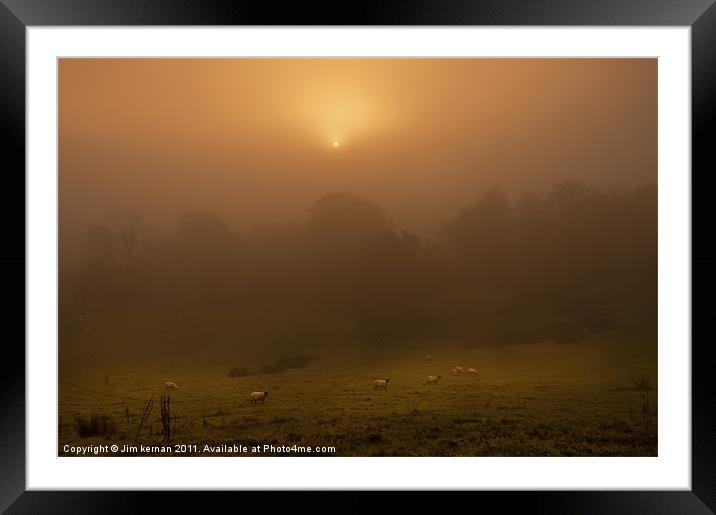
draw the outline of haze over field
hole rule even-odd
[[[395,421],[413,409],[425,425],[434,415],[450,425],[455,409],[471,411],[471,425],[488,419],[493,430],[501,410],[524,409],[522,397],[537,398],[530,389],[558,388],[559,407],[544,403],[519,425],[502,450],[480,438],[430,450],[437,454],[589,453],[561,412],[580,399],[572,421],[609,420],[609,439],[593,444],[593,454],[654,454],[656,442],[656,412],[647,401],[646,418],[635,422],[632,406],[608,391],[653,391],[656,379],[657,279],[657,60],[648,59],[251,59],[61,59],[59,66],[60,367],[61,412],[68,419],[77,413],[111,405],[116,417],[154,391],[157,384],[179,377],[196,388],[185,396],[186,434],[197,438],[195,420],[207,429],[204,403],[233,414],[228,426],[244,427],[244,390],[270,384],[277,409],[319,411],[306,405],[329,384],[346,384],[342,394],[332,392],[332,409],[346,412],[335,427],[366,423],[377,435],[371,416]],[[460,384],[443,381],[422,399],[425,374],[451,375],[450,360],[486,367],[478,382]],[[343,450],[342,454],[410,454],[421,445],[422,424],[409,436],[411,444],[389,452],[380,438]],[[559,419],[565,445],[523,446],[523,434]],[[362,382],[372,388],[372,375],[398,378],[385,392],[392,401],[366,410]],[[216,376],[227,396],[237,387],[238,398],[223,402],[210,392]],[[305,432],[326,443],[329,439],[306,420]],[[220,442],[234,430],[223,428],[204,437]],[[576,362],[594,363],[573,369],[557,362],[567,356]],[[75,437],[73,425],[59,428],[67,441]],[[442,403],[451,390],[465,399]],[[525,367],[526,355],[541,368]],[[126,428],[137,424],[127,413]]]

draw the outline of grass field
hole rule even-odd
[[[59,424],[59,455],[75,455],[65,450],[63,445],[132,444],[146,403],[153,396],[153,408],[137,437],[137,445],[162,444],[159,401],[165,380],[175,381],[180,389],[171,392],[172,444],[198,445],[181,455],[238,455],[204,452],[204,445],[254,445],[297,446],[288,452],[260,453],[278,455],[311,455],[300,447],[332,446],[336,451],[320,454],[339,456],[653,456],[657,454],[657,419],[656,364],[599,340],[572,345],[549,343],[436,351],[422,350],[399,353],[384,352],[372,360],[323,355],[308,367],[272,374],[228,378],[228,370],[236,365],[257,368],[258,364],[229,359],[216,363],[172,363],[170,359],[138,366],[69,367],[60,373]],[[80,438],[73,416],[106,415],[115,428],[113,434]],[[268,390],[269,396],[264,404],[250,404],[248,396],[254,390]],[[479,376],[452,376],[450,370],[456,366],[477,368]],[[373,389],[374,378],[390,377],[387,391]],[[437,385],[425,385],[427,374],[439,374],[444,377]],[[633,378],[644,377],[652,384],[636,389]],[[435,355],[432,361],[425,360],[426,352]]]

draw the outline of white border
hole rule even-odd
[[[27,489],[114,489],[353,488],[566,489],[691,489],[690,255],[690,29],[686,27],[658,28],[459,28],[93,28],[30,27],[27,38]],[[644,458],[202,458],[57,458],[57,375],[56,364],[57,284],[56,61],[59,56],[310,56],[659,57],[659,175],[659,457]]]

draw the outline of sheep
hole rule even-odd
[[[167,381],[164,383],[165,389],[166,390],[174,389],[172,390],[178,390],[178,386],[173,382]]]
[[[376,379],[374,382],[374,389],[381,389],[386,390],[389,381],[389,377],[384,379]]]
[[[440,375],[428,375],[427,378],[426,384],[435,384],[443,377]]]
[[[473,368],[468,368],[467,372],[471,375],[477,376],[477,370]]]
[[[457,374],[462,374],[464,371],[463,367],[458,366],[454,369],[459,373]]]
[[[255,404],[259,402],[263,404],[265,400],[268,395],[268,391],[255,391],[250,394],[249,397],[251,404]]]
[[[427,355],[425,358],[425,360],[430,361],[434,358],[433,357],[432,355]]]

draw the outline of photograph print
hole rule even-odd
[[[365,456],[658,456],[657,367],[657,59],[571,58],[64,58],[58,60],[59,230],[58,455],[71,457],[186,456],[216,457]]]

